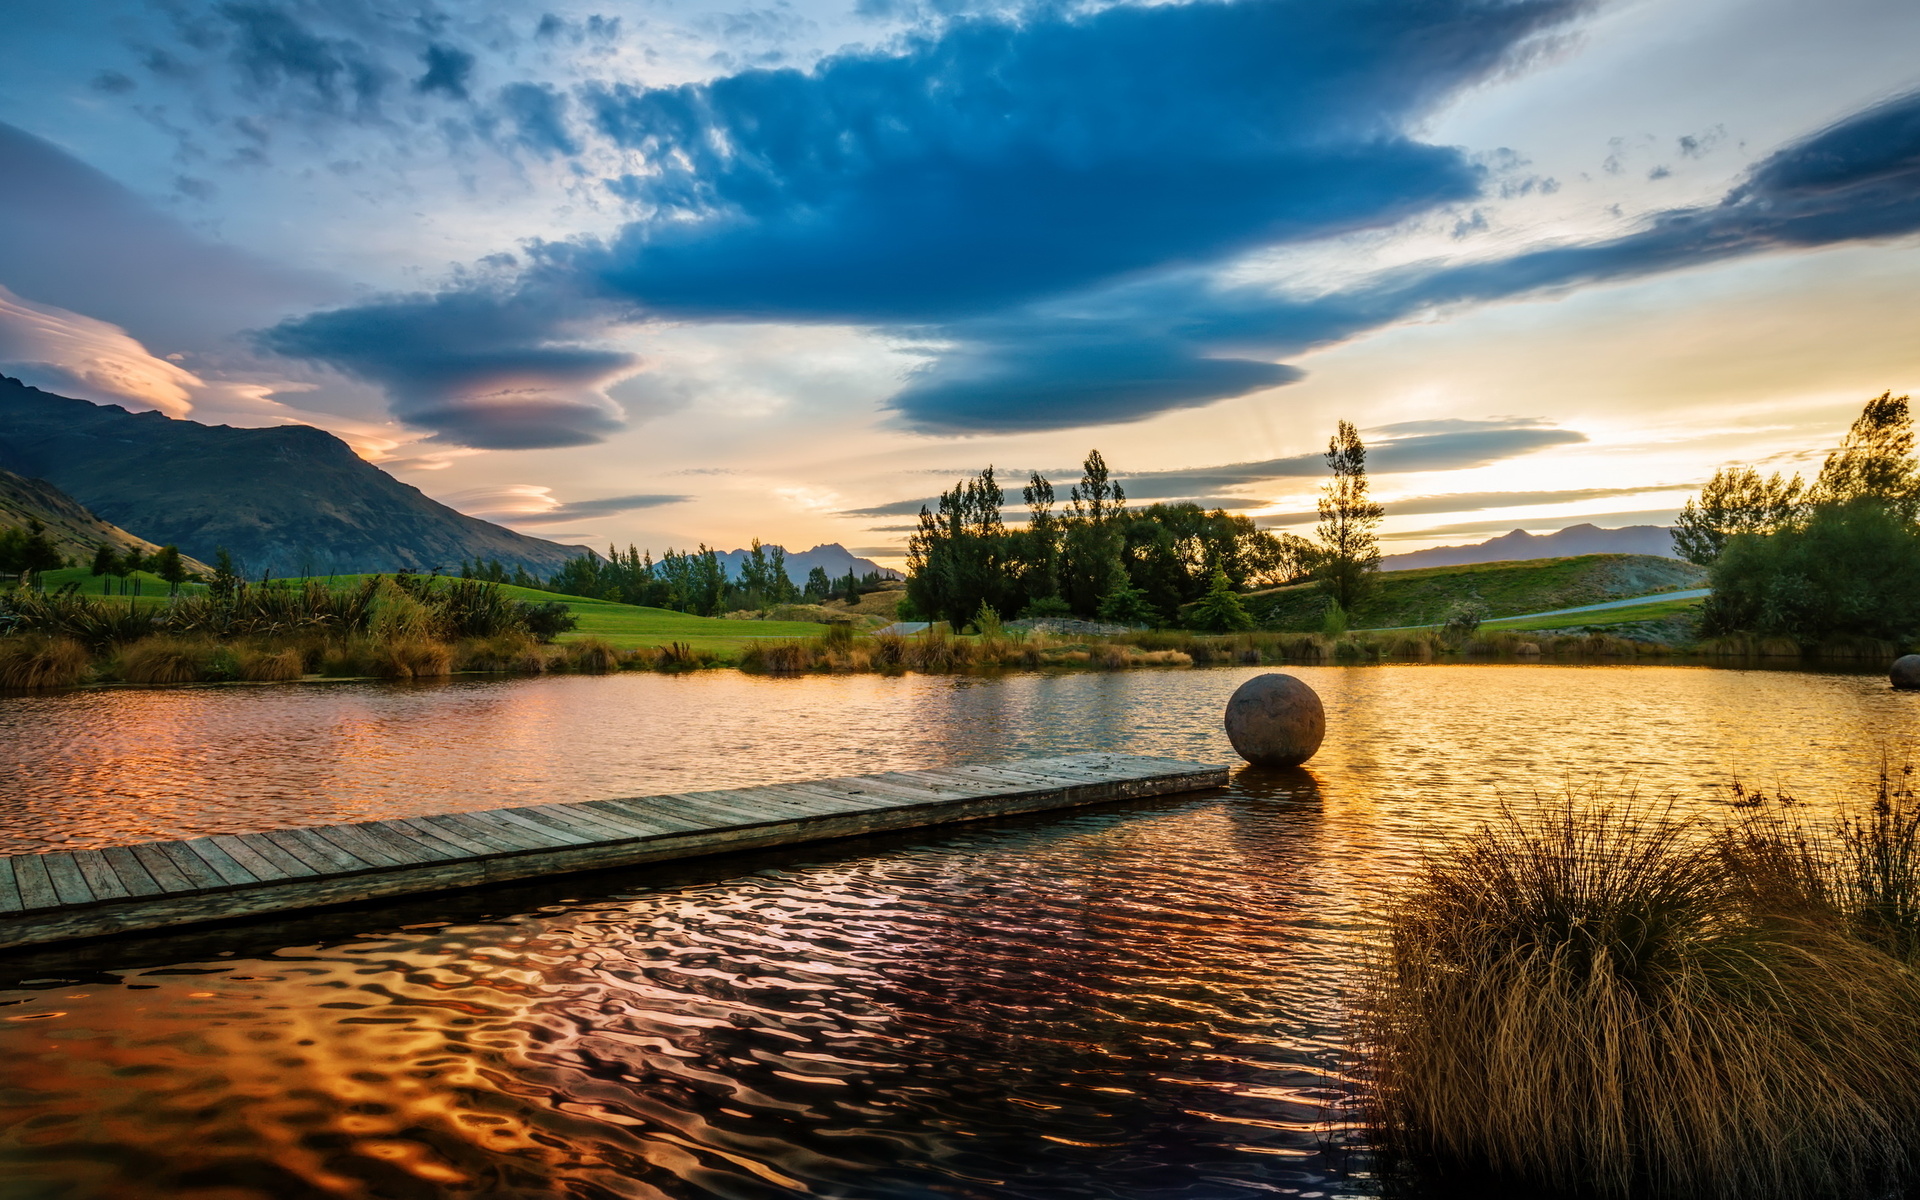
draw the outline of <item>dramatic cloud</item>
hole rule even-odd
[[[29,303],[0,286],[0,371],[33,385],[67,395],[139,409],[155,409],[177,418],[191,411],[192,389],[204,386],[200,378],[170,362],[153,356],[137,341],[116,326],[57,308]]]
[[[580,152],[565,111],[580,107],[595,133],[642,164],[610,184],[637,212],[617,237],[533,244],[519,288],[382,302],[280,326],[265,343],[387,386],[399,417],[450,442],[495,447],[579,444],[606,435],[622,418],[603,388],[635,365],[627,354],[595,348],[595,328],[638,317],[855,323],[887,331],[927,358],[886,403],[902,426],[946,435],[1044,430],[1131,421],[1284,385],[1303,375],[1288,359],[1413,318],[1773,251],[1906,235],[1920,228],[1920,95],[1889,100],[1764,158],[1717,204],[1664,210],[1620,238],[1531,248],[1483,262],[1414,264],[1322,294],[1223,279],[1221,269],[1245,252],[1392,225],[1481,193],[1483,174],[1461,149],[1421,143],[1415,133],[1441,102],[1518,63],[1583,9],[1575,0],[1358,0],[1350,4],[1243,0],[957,20],[940,33],[831,56],[810,70],[754,70],[674,88],[602,82],[568,96],[534,83],[499,90],[491,135],[549,157]],[[273,56],[259,86],[302,88],[344,106],[354,77],[346,51],[275,35],[268,20],[233,52]],[[1166,482],[1166,495],[1204,495],[1225,484]],[[484,314],[482,337],[443,317],[453,311]]]
[[[1529,419],[1475,420],[1451,419],[1397,423],[1368,429],[1368,466],[1372,475],[1469,469],[1554,446],[1587,442],[1585,434]],[[1316,453],[1283,458],[1168,471],[1113,473],[1131,501],[1193,502],[1204,507],[1247,508],[1263,503],[1259,498],[1226,494],[1229,489],[1254,487],[1277,480],[1324,477],[1329,471],[1323,456]],[[1573,495],[1562,493],[1483,493],[1424,498],[1430,501],[1460,499],[1456,508],[1428,508],[1429,512],[1464,511],[1480,506],[1469,501],[1504,496],[1558,496],[1582,498],[1656,489],[1602,489]],[[937,496],[842,511],[837,515],[856,517],[907,516],[937,505]],[[1053,480],[1063,498],[1078,468],[1040,472]],[[1016,496],[1025,471],[996,473],[1011,496]],[[1509,503],[1549,503],[1554,501],[1517,499]]]
[[[1393,424],[1368,430],[1368,469],[1375,475],[1469,469],[1553,446],[1586,442],[1586,435],[1535,421],[1491,421],[1443,420]],[[1217,489],[1244,488],[1275,480],[1324,476],[1329,471],[1323,456],[1318,453],[1205,468],[1128,474],[1116,473],[1131,498],[1150,499],[1179,497]]]
[[[207,240],[154,209],[115,182],[51,144],[11,126],[0,127],[0,282],[23,297],[112,323],[163,352],[206,341],[282,313],[336,298],[344,289],[334,281],[272,265]]]
[[[1252,286],[1222,287],[1201,272],[1186,272],[1116,288],[1080,300],[1064,315],[1042,306],[939,329],[949,348],[889,402],[909,425],[959,433],[1080,425],[1111,391],[1099,380],[1083,390],[1053,350],[1064,341],[1084,360],[1121,359],[1153,346],[1159,402],[1108,408],[1107,420],[1128,420],[1246,393],[1261,371],[1292,372],[1274,360],[1333,344],[1421,314],[1670,271],[1758,253],[1911,235],[1920,229],[1920,92],[1885,101],[1761,160],[1718,204],[1662,211],[1633,233],[1600,242],[1547,247],[1480,263],[1405,268],[1331,295],[1295,295]],[[1003,394],[1026,396],[1028,408],[1009,413]]]
[[[1425,515],[1576,503],[1589,500],[1676,490],[1671,484],[1640,487],[1458,493],[1408,497],[1384,502],[1391,516]],[[1264,527],[1282,527],[1317,521],[1318,511],[1300,511],[1262,516],[1257,521]]]
[[[470,489],[442,497],[443,502],[475,516],[512,525],[548,525],[607,516],[641,509],[686,502],[691,498],[683,495],[642,494],[563,502],[552,495],[552,489],[546,486],[519,484]]]
[[[1362,0],[1332,5],[1293,0],[1112,7],[1087,15],[965,21],[894,50],[836,55],[812,70],[750,71],[704,84],[664,89],[604,86],[588,96],[599,131],[647,160],[649,170],[619,180],[616,189],[647,213],[602,253],[583,255],[579,265],[653,308],[726,317],[806,317],[887,323],[979,312],[1169,264],[1212,260],[1255,247],[1380,225],[1477,193],[1480,173],[1460,150],[1419,143],[1408,130],[1438,103],[1512,63],[1516,50],[1581,9],[1576,0]]]
[[[638,369],[642,360],[634,354],[582,345],[572,337],[597,334],[597,313],[533,291],[499,294],[477,290],[391,298],[375,304],[321,313],[279,325],[258,335],[262,346],[280,354],[324,363],[385,388],[397,419],[435,434],[431,440],[485,449],[548,448],[592,443],[623,426],[624,413],[604,389]]]

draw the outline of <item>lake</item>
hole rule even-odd
[[[1414,665],[1294,668],[1328,703],[1328,744],[1304,770],[1239,773],[1223,791],[475,892],[241,927],[0,958],[0,1174],[11,1197],[1007,1197],[1115,1199],[1373,1195],[1365,1155],[1344,1152],[1341,985],[1386,885],[1421,852],[1510,802],[1592,788],[1657,795],[1708,813],[1734,778],[1826,803],[1850,795],[1908,749],[1920,703],[1874,675],[1669,666]],[[0,842],[9,853],[524,803],[643,794],[1103,748],[1229,762],[1218,715],[1250,668],[1043,675],[759,678],[731,672],[455,682],[91,691],[0,698]]]

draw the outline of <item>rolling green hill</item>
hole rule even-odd
[[[1352,628],[1384,628],[1439,623],[1456,603],[1476,599],[1485,605],[1490,618],[1552,610],[1704,585],[1705,570],[1680,560],[1644,555],[1601,554],[1571,557],[1437,567],[1379,573],[1373,593],[1348,620]],[[1244,599],[1249,611],[1270,628],[1307,630],[1319,628],[1325,613],[1325,597],[1310,583],[1250,594]]]

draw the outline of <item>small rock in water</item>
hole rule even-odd
[[[1237,689],[1226,706],[1225,729],[1236,752],[1253,765],[1272,767],[1295,766],[1309,759],[1321,745],[1325,731],[1325,712],[1318,694],[1301,680],[1285,674],[1269,673],[1248,680]]]
[[[1906,690],[1920,689],[1920,654],[1909,654],[1895,659],[1890,671],[1890,680],[1894,688]]]

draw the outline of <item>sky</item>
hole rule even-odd
[[[1920,387],[1920,6],[1901,0],[1239,0],[1151,3],[1116,0],[601,0],[70,0],[0,12],[9,55],[0,97],[0,371],[64,394],[218,424],[314,423],[434,499],[558,542],[652,548],[837,542],[896,567],[920,504],[990,463],[1011,493],[1036,469],[1064,490],[1097,447],[1136,501],[1194,500],[1307,534],[1335,422],[1363,430],[1389,553],[1526,529],[1661,523],[1719,466],[1812,467],[1871,395]]]

